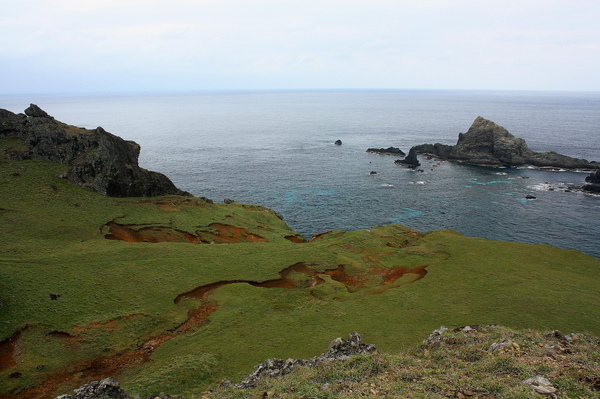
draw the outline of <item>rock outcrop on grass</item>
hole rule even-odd
[[[313,359],[271,359],[258,365],[252,373],[241,384],[235,385],[225,381],[218,387],[204,392],[202,398],[227,399],[236,397],[263,398],[267,397],[282,398],[324,397],[333,398],[378,397],[490,399],[529,398],[560,398],[564,397],[597,398],[600,391],[600,366],[598,362],[599,338],[588,334],[564,334],[556,330],[545,333],[534,330],[519,331],[496,325],[472,325],[451,329],[441,327],[430,334],[419,347],[393,354],[379,353],[373,345],[364,345],[358,333],[351,333],[348,341],[338,338],[332,342],[327,352]],[[85,384],[71,395],[63,395],[56,399],[131,399],[113,378]],[[167,395],[154,396],[150,398],[174,399]]]
[[[314,367],[318,364],[323,362],[347,360],[352,356],[363,354],[370,354],[376,351],[375,345],[371,344],[364,344],[360,335],[356,332],[351,332],[347,341],[339,337],[331,342],[327,351],[319,356],[309,359],[295,359],[291,358],[286,360],[280,359],[269,359],[255,367],[254,371],[244,379],[238,386],[239,389],[255,388],[259,380],[266,377],[277,377],[289,374],[298,366],[310,367]]]
[[[56,120],[36,105],[32,104],[23,114],[16,114],[0,108],[0,137],[15,137],[23,141],[24,146],[7,149],[7,155],[13,159],[28,159],[33,157],[69,165],[69,169],[65,176],[70,183],[90,188],[104,195],[116,197],[151,197],[167,194],[190,195],[179,189],[163,174],[146,170],[137,165],[141,146],[132,141],[127,141],[106,131],[101,127],[89,130],[65,124]]]
[[[438,143],[418,145],[412,148],[419,154],[429,154],[445,160],[453,160],[477,165],[511,167],[524,166],[529,165],[542,168],[580,169],[593,170],[600,169],[599,163],[571,157],[552,152],[538,152],[531,150],[523,139],[514,136],[501,126],[479,116],[474,121],[472,125],[466,133],[460,133],[456,145],[452,146]]]

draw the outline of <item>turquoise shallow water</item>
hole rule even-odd
[[[450,228],[471,236],[545,244],[577,249],[600,258],[600,197],[564,190],[569,184],[582,185],[586,174],[575,172],[556,172],[527,169],[499,169],[475,167],[423,159],[422,173],[394,165],[394,157],[366,153],[366,148],[395,146],[407,151],[412,145],[427,143],[455,144],[458,132],[465,132],[478,115],[493,120],[524,140],[536,151],[553,151],[600,162],[600,93],[493,92],[445,91],[323,91],[319,92],[236,92],[130,96],[77,96],[0,97],[0,107],[20,113],[32,101],[61,121],[90,128],[100,125],[113,133],[142,145],[141,166],[167,174],[181,189],[219,201],[225,198],[264,205],[282,214],[290,226],[307,237],[331,229],[361,229],[383,224],[400,223],[421,231]],[[339,138],[344,145],[332,145]],[[535,195],[535,200],[524,199],[528,195]]]

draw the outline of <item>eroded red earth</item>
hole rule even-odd
[[[89,359],[65,368],[46,378],[44,382],[37,387],[19,392],[14,396],[7,396],[1,398],[30,398],[34,399],[51,397],[59,387],[77,387],[87,382],[104,378],[109,376],[118,377],[123,370],[149,361],[153,352],[164,343],[176,337],[201,327],[212,313],[217,310],[217,303],[210,300],[210,295],[217,289],[225,285],[242,283],[261,288],[277,288],[288,289],[309,288],[326,283],[325,276],[346,285],[349,293],[356,293],[368,284],[371,289],[375,283],[382,287],[392,283],[408,273],[416,274],[421,278],[426,275],[426,264],[410,270],[401,267],[390,269],[382,267],[372,267],[365,274],[354,274],[347,271],[346,265],[339,265],[335,268],[323,269],[312,263],[298,262],[279,271],[279,278],[262,281],[242,280],[221,281],[199,286],[194,289],[179,295],[173,300],[178,306],[184,298],[201,300],[201,306],[189,312],[186,321],[173,329],[147,339],[136,348],[107,354],[93,359]],[[54,331],[48,334],[57,338],[66,340],[67,344],[75,347],[83,343],[82,333],[94,330],[107,330],[118,329],[120,325],[140,315],[135,314],[127,317],[102,323],[93,323],[89,325],[75,327],[69,332]],[[19,339],[23,331],[18,331],[10,338],[0,343],[0,370],[11,368],[18,364],[17,350]],[[123,234],[131,238],[130,233],[120,227],[115,227],[110,234]],[[221,225],[223,233],[231,234],[230,226]],[[236,237],[240,237],[242,233],[232,233]]]
[[[104,237],[111,240],[119,240],[129,242],[145,242],[149,243],[172,242],[184,242],[197,244],[220,243],[263,242],[267,241],[267,239],[259,235],[249,232],[247,229],[230,225],[217,223],[213,223],[203,229],[199,229],[194,234],[168,226],[158,225],[154,226],[130,224],[122,224],[112,221],[102,226],[110,231]]]

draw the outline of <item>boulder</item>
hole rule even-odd
[[[35,117],[42,117],[51,119],[55,119],[49,115],[39,107],[38,106],[34,104],[30,104],[30,105],[31,106],[24,110],[26,116]]]
[[[456,145],[452,146],[438,143],[434,144],[425,144],[413,147],[418,154],[430,154],[442,159],[454,160],[477,165],[491,166],[512,167],[529,165],[544,168],[579,169],[586,169],[591,170],[600,169],[600,164],[559,154],[555,152],[548,152],[542,153],[531,150],[523,139],[515,137],[503,127],[491,121],[478,116],[466,133],[460,133]]]
[[[338,139],[339,140],[337,140],[333,143],[336,145],[342,145],[342,141]]]
[[[132,141],[127,141],[106,131],[101,127],[91,130],[71,126],[55,120],[33,103],[26,111],[29,117],[21,114],[17,115],[9,111],[0,109],[0,137],[17,137],[23,141],[26,149],[9,150],[7,155],[14,159],[27,159],[32,157],[69,165],[69,169],[65,176],[70,183],[90,188],[104,195],[116,197],[152,197],[166,194],[191,195],[179,189],[163,174],[146,170],[138,166],[140,146]]]

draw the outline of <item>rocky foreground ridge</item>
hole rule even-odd
[[[70,183],[90,188],[104,195],[115,197],[149,197],[167,194],[191,195],[179,189],[163,174],[146,170],[137,165],[141,146],[132,141],[127,141],[106,131],[101,127],[91,130],[76,127],[57,121],[36,105],[32,104],[25,110],[25,114],[16,114],[4,109],[0,109],[0,138],[13,137],[23,140],[24,146],[17,145],[6,150],[8,156],[13,159],[37,158],[69,165],[69,169],[65,176]]]
[[[537,152],[530,149],[524,139],[515,137],[503,127],[480,116],[475,119],[467,133],[460,133],[456,145],[432,144],[424,144],[416,146],[411,149],[418,154],[428,154],[444,160],[453,160],[477,165],[509,167],[530,166],[545,168],[594,170],[600,169],[600,163],[571,157],[552,152]]]
[[[313,359],[270,359],[256,366],[254,372],[237,385],[225,381],[218,387],[204,393],[202,399],[221,399],[237,397],[260,398],[340,398],[373,397],[490,399],[527,398],[597,398],[600,391],[600,338],[591,335],[576,333],[564,334],[556,330],[544,333],[533,330],[517,331],[495,325],[472,325],[451,329],[441,327],[430,334],[419,347],[397,354],[381,354],[373,345],[362,344],[360,334],[351,333],[348,341],[338,338],[331,343],[327,352]],[[110,378],[89,383],[69,394],[62,395],[56,399],[133,399],[114,379]],[[177,397],[162,394],[148,397],[155,399],[173,399]]]

